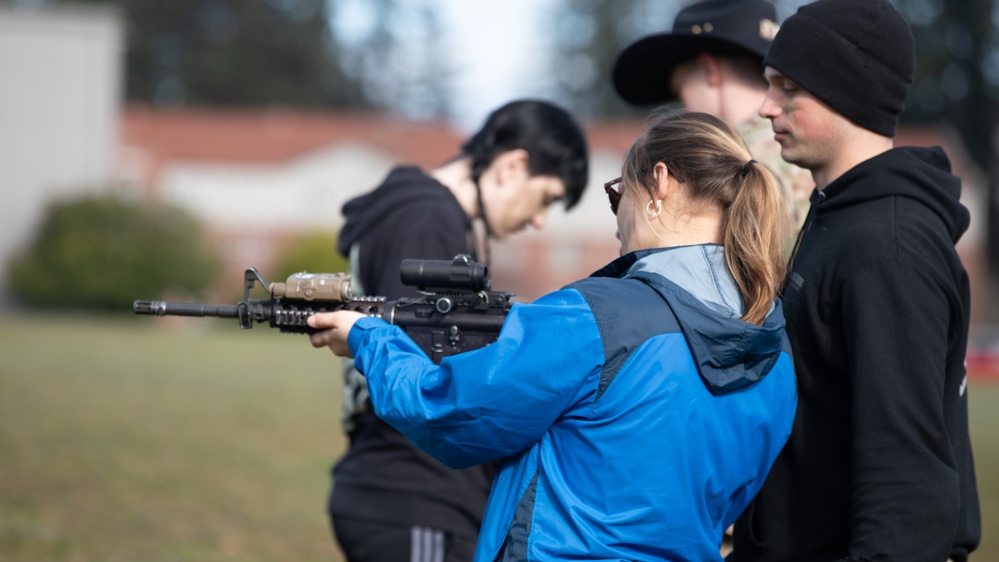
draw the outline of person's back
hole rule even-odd
[[[479,547],[504,559],[602,559],[704,561],[720,559],[718,546],[724,530],[736,519],[758,490],[788,435],[795,406],[793,369],[778,307],[762,327],[748,326],[728,304],[739,301],[734,283],[727,274],[722,246],[676,248],[662,252],[634,253],[615,261],[609,268],[536,302],[538,306],[570,305],[581,297],[595,314],[595,333],[586,325],[576,325],[574,341],[562,346],[578,367],[589,366],[599,375],[580,387],[577,401],[560,413],[559,420],[529,452],[502,461],[494,486],[497,494],[528,490],[519,501],[488,513]],[[557,341],[540,333],[537,350],[551,349]],[[545,386],[520,398],[528,401],[552,391]],[[717,284],[704,283],[703,275],[714,275]],[[565,384],[575,384],[577,378],[564,373]],[[550,361],[536,357],[543,370]]]
[[[350,258],[354,293],[400,298],[419,295],[416,288],[402,285],[399,263],[406,258],[451,260],[456,254],[474,255],[489,243],[477,240],[473,221],[481,221],[488,236],[504,237],[529,225],[542,227],[548,205],[562,199],[570,208],[578,201],[587,180],[586,143],[578,123],[562,109],[545,102],[524,99],[494,110],[480,131],[465,143],[458,158],[428,172],[412,166],[397,166],[376,189],[345,204],[343,211],[346,220],[337,243],[339,251]],[[492,463],[453,471],[412,445],[404,436],[373,414],[364,380],[348,361],[345,368],[343,423],[349,437],[348,450],[335,466],[328,508],[337,540],[348,559],[354,562],[395,560],[412,556],[470,561],[493,475]],[[512,206],[507,197],[520,197],[521,203]]]
[[[800,402],[792,436],[755,501],[737,524],[732,561],[906,560],[919,561],[966,560],[980,538],[977,492],[967,424],[967,377],[964,364],[970,308],[970,284],[954,245],[969,226],[969,213],[959,201],[961,180],[951,174],[949,160],[940,148],[895,147],[892,139],[914,69],[913,39],[904,18],[885,0],[822,0],[805,6],[786,21],[765,61],[770,90],[760,112],[772,121],[785,159],[811,169],[817,184],[812,210],[786,281],[784,303],[799,382]]]

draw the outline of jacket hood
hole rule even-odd
[[[341,208],[345,219],[336,247],[344,255],[348,255],[351,247],[361,237],[383,221],[391,212],[415,202],[425,202],[439,200],[443,204],[458,204],[450,190],[415,166],[401,166],[392,170],[383,183],[374,190],[350,200]]]
[[[643,250],[624,255],[593,275],[638,279],[650,286],[664,299],[674,314],[690,349],[699,377],[713,395],[729,394],[764,379],[774,366],[783,351],[789,350],[785,333],[785,322],[781,303],[778,299],[761,327],[741,320],[741,303],[727,311],[717,303],[732,300],[722,295],[738,293],[724,263],[723,248],[715,244],[656,250]],[[704,292],[703,287],[691,286],[691,279],[707,279],[720,290],[718,299]],[[660,259],[664,254],[670,254],[668,259]]]
[[[890,150],[859,164],[838,178],[821,191],[821,210],[827,211],[889,196],[898,196],[913,199],[924,205],[942,220],[953,242],[957,242],[970,225],[970,213],[960,202],[961,181],[952,174],[950,161],[941,147],[898,147]],[[849,189],[861,179],[865,183],[862,189]]]

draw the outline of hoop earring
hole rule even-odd
[[[662,210],[662,200],[650,200],[646,207],[646,211],[647,215],[651,218],[655,218],[659,216]],[[655,201],[656,207],[655,211],[652,210],[652,205]]]

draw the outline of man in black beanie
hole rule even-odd
[[[959,203],[960,180],[951,174],[949,160],[940,148],[893,147],[893,136],[915,68],[914,43],[907,23],[887,0],[822,0],[804,6],[784,22],[764,62],[769,88],[759,114],[770,119],[783,158],[810,170],[817,187],[785,284],[784,307],[798,380],[799,404],[792,434],[759,495],[736,524],[734,551],[729,562],[889,561],[964,562],[980,540],[980,515],[968,428],[968,387],[964,363],[970,312],[969,280],[954,246],[969,225],[969,211]]]

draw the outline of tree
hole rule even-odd
[[[360,83],[364,97],[377,107],[385,108],[408,117],[423,119],[442,119],[450,117],[454,73],[449,54],[442,39],[445,35],[440,19],[441,5],[430,0],[339,0],[337,9],[352,6],[356,10],[364,10],[370,23],[361,30],[352,30],[360,36],[354,41],[345,42],[341,59],[348,75]],[[342,22],[334,12],[334,22]]]
[[[161,106],[230,106],[257,107],[274,105],[315,108],[379,109],[422,118],[445,117],[450,103],[450,74],[440,41],[440,24],[434,4],[375,0],[363,4],[353,0],[66,0],[70,2],[116,5],[121,11],[127,26],[125,71],[126,99]],[[351,41],[344,41],[344,25],[333,25],[349,8],[370,10],[375,25]]]
[[[346,77],[337,61],[341,49],[329,28],[326,0],[172,0],[168,2],[153,0],[70,0],[75,2],[117,5],[126,21],[125,85],[127,99],[159,105],[256,106],[276,104],[310,107],[363,107],[367,105],[358,83]]]
[[[349,268],[349,263],[336,249],[337,234],[321,230],[317,230],[300,234],[290,241],[281,253],[279,259],[270,275],[274,277],[273,281],[281,281],[288,278],[292,274],[305,271],[312,273],[336,273],[347,272]]]
[[[217,256],[207,249],[200,224],[187,212],[174,207],[140,205],[108,195],[89,196],[53,203],[48,210],[32,244],[12,260],[8,271],[12,292],[26,304],[49,307],[65,307],[130,311],[132,301],[138,297],[153,298],[171,290],[196,294],[209,286],[217,269]]]
[[[678,1],[628,0],[560,0],[556,6],[557,16],[553,17],[554,27],[551,46],[546,50],[550,55],[549,63],[554,83],[554,98],[559,100],[582,117],[593,118],[646,115],[649,108],[635,108],[624,103],[614,90],[611,78],[613,65],[619,53],[632,42],[643,35],[671,30],[673,17],[682,5]]]

